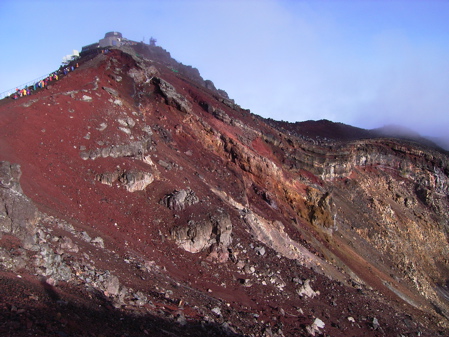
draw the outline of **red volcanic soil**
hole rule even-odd
[[[200,106],[200,102],[207,101],[265,135],[274,135],[275,131],[241,110],[237,111],[225,106],[207,89],[177,74],[157,61],[153,62],[162,77],[182,95],[193,98],[193,113],[188,115],[169,105],[158,91],[138,95],[140,89],[127,74],[136,61],[118,49],[108,54],[80,62],[80,67],[44,89],[18,100],[2,100],[0,107],[0,160],[20,164],[22,172],[21,183],[24,192],[40,210],[53,218],[41,221],[54,237],[70,237],[81,249],[69,255],[73,265],[89,256],[98,270],[108,270],[119,278],[122,286],[147,294],[149,301],[142,306],[126,303],[117,306],[107,294],[81,281],[51,283],[53,282],[24,270],[0,272],[0,335],[11,336],[204,336],[229,335],[282,336],[307,336],[306,328],[318,317],[326,323],[324,336],[396,336],[419,330],[422,337],[435,335],[422,322],[432,325],[422,313],[398,300],[393,294],[382,295],[363,286],[349,286],[316,273],[266,247],[266,255],[259,255],[253,248],[260,245],[242,223],[241,214],[211,191],[211,187],[224,191],[237,202],[244,204],[247,198],[274,219],[284,219],[291,216],[288,205],[269,206],[261,197],[257,187],[268,182],[254,181],[218,145],[222,138],[213,136],[213,128],[219,129],[221,134],[235,141],[245,140],[251,150],[281,166],[271,146],[260,137],[249,137],[247,132],[219,120]],[[216,263],[209,258],[209,251],[192,254],[178,247],[171,238],[170,229],[192,220],[200,222],[218,210],[227,208],[234,226],[230,260],[225,263]],[[145,139],[144,124],[152,129],[151,165],[136,156],[82,159],[81,152]],[[129,192],[117,181],[110,186],[97,181],[100,174],[115,172],[153,171],[155,181],[142,191]],[[168,193],[189,187],[195,192],[199,202],[182,211],[170,210],[160,202]],[[72,224],[78,232],[86,232],[92,238],[100,236],[106,249],[94,248],[59,225],[63,221]],[[321,294],[313,298],[299,298],[296,292],[299,281],[310,280],[312,288]],[[119,118],[132,117],[136,122],[132,138],[120,129]],[[20,249],[20,243],[13,237],[4,235],[0,244],[11,251]],[[269,279],[281,274],[285,285],[281,292]],[[238,259],[255,268],[255,272],[246,272],[236,264]],[[368,267],[360,269],[362,279],[368,279],[371,275]],[[303,172],[312,183],[322,183],[313,174]],[[118,98],[107,92],[104,87],[117,90]],[[117,67],[124,80],[116,81]],[[338,139],[346,139],[347,131],[343,130]],[[298,233],[294,234],[307,247],[307,243]],[[373,325],[374,318],[379,321],[380,329]],[[222,314],[214,314],[214,308],[219,308]],[[113,102],[117,99],[122,100],[121,106]]]

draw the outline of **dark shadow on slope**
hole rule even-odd
[[[105,297],[102,293],[93,289],[87,291],[81,287],[69,287],[65,285],[62,290],[45,282],[29,281],[22,279],[14,279],[12,275],[8,278],[1,275],[0,280],[0,335],[13,337],[32,336],[60,336],[64,337],[87,336],[195,336],[242,336],[234,333],[230,329],[215,323],[203,323],[186,319],[175,321],[176,317],[174,313],[170,313],[162,307],[154,308],[155,314],[148,313],[141,308],[135,312],[114,308],[109,298]]]

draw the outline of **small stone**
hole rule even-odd
[[[91,239],[91,243],[98,247],[102,248],[106,247],[104,245],[104,242],[102,238],[101,237],[97,237],[92,240]]]
[[[119,95],[117,91],[117,90],[114,89],[109,87],[103,87],[104,90],[110,94],[114,96],[118,96]]]
[[[89,236],[87,232],[84,231],[80,233],[81,237],[81,239],[82,239],[87,242],[90,242],[91,241],[91,237]]]
[[[107,128],[107,124],[103,122],[104,123],[101,123],[97,129],[97,130],[102,131],[106,129]]]
[[[259,246],[255,248],[255,250],[257,253],[257,254],[262,256],[265,255],[265,248],[263,246]]]
[[[159,160],[158,163],[160,165],[167,170],[171,170],[172,169],[172,165],[171,164],[166,162],[162,160]]]
[[[118,294],[119,294],[119,290],[120,286],[119,280],[116,276],[112,275],[110,275],[107,279],[104,284],[106,292],[110,295],[114,296]]]
[[[243,269],[245,266],[245,262],[243,260],[239,260],[236,265],[237,268],[239,269]]]
[[[375,317],[374,317],[372,322],[372,326],[374,330],[377,330],[380,326],[380,325],[377,318]]]
[[[131,134],[131,130],[129,128],[125,127],[119,127],[119,131],[120,130],[125,133],[127,134]]]
[[[218,307],[216,307],[211,310],[215,315],[217,315],[219,318],[221,315],[221,309]]]
[[[188,323],[187,322],[185,315],[181,312],[180,312],[176,320],[181,326],[184,326]]]
[[[321,320],[322,319],[316,318],[313,324],[314,325],[319,328],[321,328],[321,329],[325,327],[325,323]]]
[[[302,296],[301,297],[305,296],[310,298],[314,298],[316,296],[320,294],[320,292],[319,291],[315,291],[311,288],[310,284],[310,280],[306,280],[303,286],[297,290],[298,295]]]
[[[309,334],[313,336],[315,336],[316,333],[320,333],[320,329],[322,329],[325,327],[325,323],[320,319],[319,318],[315,318],[315,319],[311,326],[307,326],[306,329]]]

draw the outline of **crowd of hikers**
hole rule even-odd
[[[70,72],[75,70],[79,66],[77,62],[76,65],[66,66],[61,66],[57,71],[50,74],[45,78],[34,83],[34,85],[27,86],[22,89],[16,88],[15,92],[9,96],[13,99],[17,99],[21,97],[27,96],[32,94],[32,92],[46,87],[50,82],[59,80],[60,76],[66,75]]]
[[[47,87],[51,81],[58,81],[61,77],[66,75],[74,70],[79,67],[79,63],[72,62],[71,64],[61,66],[58,70],[50,74],[46,77],[42,79],[37,81],[33,84],[29,84],[25,85],[23,89],[16,88],[11,94],[11,91],[4,96],[0,98],[7,97],[14,99],[19,99],[19,98],[33,94],[33,92],[41,89]],[[91,55],[95,55],[101,52],[103,54],[107,54],[111,51],[107,48],[100,49],[96,49],[91,51]]]

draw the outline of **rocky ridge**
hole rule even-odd
[[[0,148],[1,157],[0,252],[3,321],[0,331],[15,337],[28,333],[43,334],[139,335],[344,336],[353,335],[424,336],[447,335],[449,325],[448,282],[448,153],[408,140],[394,138],[342,137],[333,123],[326,123],[326,139],[314,137],[312,132],[290,124],[287,129],[244,110],[210,82],[203,80],[196,69],[180,64],[161,48],[142,45],[111,50],[108,54],[84,55],[79,68],[47,89],[20,100],[2,102]],[[103,332],[89,322],[90,315],[113,327]],[[12,298],[11,279],[25,289]],[[112,322],[118,317],[125,323],[119,326]]]

